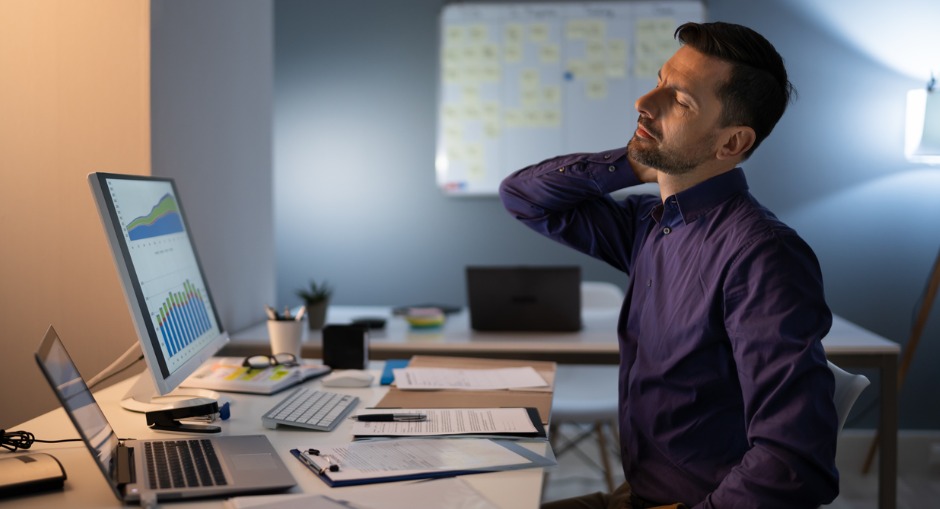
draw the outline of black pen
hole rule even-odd
[[[427,420],[427,415],[416,413],[384,413],[382,414],[361,414],[356,416],[356,420],[363,422],[419,422]]]

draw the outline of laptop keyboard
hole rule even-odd
[[[206,439],[196,440],[164,441],[145,442],[145,455],[148,466],[148,481],[151,489],[158,489],[209,486],[221,486],[227,484],[221,464],[211,441]]]
[[[266,428],[274,429],[279,425],[286,425],[306,428],[321,431],[332,431],[346,415],[357,405],[359,398],[355,396],[326,391],[315,390],[307,387],[300,387],[287,396],[262,416],[262,423]]]

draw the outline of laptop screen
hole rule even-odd
[[[579,266],[467,266],[466,275],[471,328],[478,331],[578,331],[581,327],[581,309],[580,294],[581,274]]]
[[[54,328],[50,326],[38,350],[35,355],[41,370],[49,382],[60,402],[113,488],[117,492],[113,476],[114,452],[117,448],[119,440],[64,347]]]

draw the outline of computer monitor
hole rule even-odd
[[[169,178],[101,173],[91,173],[88,178],[123,288],[149,374],[142,374],[121,405],[131,410],[146,411],[167,406],[158,396],[166,395],[175,389],[205,361],[216,353],[229,339],[221,324],[193,242],[191,233],[174,181]],[[206,396],[204,391],[180,389],[172,395]]]

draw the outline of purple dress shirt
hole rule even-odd
[[[742,169],[725,172],[663,201],[658,196],[633,194],[617,202],[608,193],[639,183],[622,149],[601,153],[560,156],[518,171],[504,180],[499,193],[507,210],[535,231],[607,263],[631,276],[617,331],[620,345],[620,435],[623,470],[635,493],[646,500],[706,508],[813,507],[832,501],[838,492],[838,473],[834,465],[838,423],[833,401],[834,381],[820,341],[831,327],[832,315],[825,301],[821,270],[811,247],[750,195]]]

